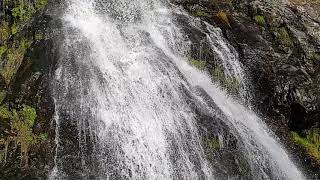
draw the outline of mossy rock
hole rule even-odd
[[[207,139],[206,143],[209,149],[213,151],[221,150],[220,149],[221,147],[220,142],[218,138],[210,138],[212,139]]]
[[[23,39],[18,42],[17,40],[14,44],[13,47],[8,49],[7,52],[6,60],[4,66],[0,71],[0,74],[4,80],[6,85],[9,85],[14,77],[20,66],[23,60],[27,50],[31,45],[32,41],[31,41],[27,39]]]
[[[238,94],[240,90],[240,81],[233,77],[228,76],[225,74],[223,69],[219,67],[215,67],[211,72],[212,78],[216,81],[231,94]]]
[[[213,16],[208,13],[202,10],[197,10],[194,12],[194,16],[199,17],[205,17],[210,18]]]
[[[6,42],[8,38],[9,38],[11,34],[11,30],[9,26],[9,23],[5,21],[2,21],[0,27],[0,43],[2,42]]]
[[[293,45],[294,44],[292,39],[288,31],[285,27],[280,27],[282,28],[279,28],[276,30],[278,35],[278,41],[283,45],[287,47],[292,47]]]
[[[265,18],[263,17],[265,16],[260,15],[256,15],[254,18],[255,22],[259,25],[261,26],[265,26],[266,22]]]
[[[11,111],[7,105],[2,105],[0,108],[0,120],[4,120],[8,121],[8,119],[11,126],[11,130],[15,133],[14,137],[8,137],[7,141],[11,141],[12,139],[13,138],[16,143],[20,145],[21,159],[21,166],[23,167],[28,166],[28,154],[31,145],[48,140],[48,135],[47,133],[43,133],[39,135],[34,134],[33,132],[33,128],[35,121],[37,117],[36,109],[32,107],[27,105],[23,105],[21,109],[12,109]]]
[[[198,69],[202,71],[205,70],[206,65],[206,61],[196,59],[192,58],[189,58],[188,60],[189,64],[190,64]]]

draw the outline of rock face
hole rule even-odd
[[[310,179],[320,179],[320,153],[316,149],[319,145],[312,137],[319,137],[319,132],[314,129],[319,128],[320,110],[320,4],[318,0],[303,3],[298,0],[290,0],[286,1],[272,0],[172,0],[175,4],[180,5],[192,14],[222,29],[224,35],[237,50],[244,68],[249,75],[251,84],[252,103],[258,112],[267,119],[267,123],[277,134],[286,145],[289,150],[306,170],[305,174],[310,175]],[[48,27],[60,26],[58,22],[53,22],[48,13],[54,11],[54,0],[49,7],[46,0],[33,0],[24,4],[17,0],[11,1],[0,1],[0,137],[0,177],[7,179],[29,179],[35,177],[42,179],[47,176],[52,167],[55,146],[54,141],[54,122],[52,122],[54,111],[54,104],[50,94],[50,80],[57,56],[55,52],[57,47],[52,39],[58,37]],[[228,164],[228,160],[238,156],[237,147],[225,147],[228,151],[222,148],[214,131],[228,132],[227,128],[222,124],[213,124],[205,117],[205,112],[201,112],[202,116],[199,120],[211,134],[205,134],[209,140],[204,142],[210,160]],[[246,177],[249,173],[244,160],[238,159],[240,165],[230,166],[230,172],[241,166],[244,169],[237,169],[238,173],[249,179],[254,177]],[[214,71],[220,76],[219,81],[235,83],[219,71]],[[215,64],[213,55],[207,55],[208,64]],[[232,93],[238,89],[233,85],[226,85]],[[194,58],[193,63],[201,68],[202,64]],[[292,138],[290,131],[294,131],[298,133]],[[310,153],[310,148],[313,148],[315,153]],[[230,146],[235,143],[229,142]],[[235,140],[230,136],[231,141]]]
[[[208,1],[202,0],[198,1],[190,0],[176,0],[175,3],[181,6],[194,15],[222,29],[226,39],[228,39],[237,50],[240,55],[240,60],[249,76],[251,84],[252,103],[258,112],[269,120],[266,120],[269,125],[287,145],[289,150],[293,151],[298,156],[300,160],[306,162],[303,166],[309,167],[310,172],[305,173],[319,179],[320,169],[318,155],[314,156],[310,151],[315,151],[305,147],[297,146],[292,140],[290,131],[294,131],[299,133],[306,137],[310,129],[314,129],[319,128],[320,102],[320,85],[319,81],[320,59],[320,36],[319,1],[312,1],[303,3],[299,1],[258,0],[254,1],[250,0],[232,0],[224,1],[218,0]],[[315,148],[320,145],[319,142],[313,141],[308,145],[313,144]]]

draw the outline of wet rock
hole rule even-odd
[[[291,109],[290,113],[289,126],[290,130],[295,131],[301,133],[303,130],[308,128],[309,126],[309,125],[306,119],[306,110],[301,104],[297,103],[292,103],[290,107]]]
[[[286,1],[251,0],[237,0],[225,2],[213,1],[217,4],[203,1],[181,0],[177,3],[193,14],[196,3],[197,8],[213,17],[220,11],[227,12],[230,26],[223,25],[217,18],[199,17],[204,20],[222,29],[224,35],[237,50],[240,56],[240,60],[249,76],[251,83],[250,87],[252,91],[253,98],[252,101],[257,111],[267,118],[266,122],[286,144],[288,148],[306,168],[311,178],[319,178],[320,165],[314,162],[310,156],[300,147],[294,144],[290,136],[290,131],[292,130],[300,132],[311,127],[319,127],[320,101],[320,83],[319,79],[320,63],[320,46],[319,31],[320,27],[319,12],[319,3],[311,1],[307,3],[292,0]]]

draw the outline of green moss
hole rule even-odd
[[[22,116],[27,126],[28,125],[30,127],[32,127],[37,116],[36,111],[34,108],[26,105],[23,105],[23,107],[22,111],[20,111],[21,118]]]
[[[38,138],[40,141],[44,141],[48,140],[48,134],[47,133],[43,133],[39,135]]]
[[[22,110],[19,111],[13,110],[12,117],[12,127],[17,133],[17,137],[16,139],[18,144],[20,144],[21,148],[21,163],[23,166],[27,166],[28,162],[28,153],[30,145],[35,144],[37,141],[37,137],[33,134],[32,130],[36,117],[37,117],[35,109],[29,106],[25,105],[24,104]]]
[[[43,33],[39,32],[40,33],[36,33],[34,39],[37,41],[43,40],[45,37]]]
[[[0,41],[5,41],[9,38],[11,33],[10,34],[10,30],[9,23],[5,21],[2,21],[0,27]]]
[[[194,14],[195,16],[200,17],[206,17],[210,18],[213,16],[211,15],[206,12],[201,10],[197,10]]]
[[[23,60],[25,54],[27,50],[31,45],[32,41],[30,41],[26,39],[23,39],[19,42],[18,47],[19,48],[11,48],[7,50],[7,60],[3,68],[3,69],[0,70],[0,74],[3,78],[6,84],[9,85],[21,64]]]
[[[240,89],[240,82],[234,77],[232,77],[226,76],[222,68],[216,67],[211,71],[212,77],[215,81],[216,81],[224,88],[230,93],[233,94],[238,94]]]
[[[12,116],[12,114],[9,110],[7,106],[3,105],[1,106],[0,107],[0,119],[10,119]]]
[[[264,16],[260,15],[256,15],[254,18],[256,23],[261,26],[265,26],[266,22]]]
[[[19,5],[14,8],[13,7],[12,14],[16,19],[17,20],[21,22],[22,23],[24,23],[28,21],[32,18],[32,16],[36,11],[33,6],[31,6],[28,4],[21,2]]]
[[[278,28],[277,31],[279,35],[278,38],[281,44],[286,45],[284,46],[289,47],[293,46],[293,41],[292,41],[290,36],[286,28],[284,27],[280,27],[282,28]]]
[[[8,106],[4,105],[3,104],[0,108],[0,120],[3,119],[10,120],[12,130],[14,130],[16,134],[15,140],[18,145],[19,143],[21,150],[20,149],[21,155],[21,163],[24,167],[28,165],[28,153],[30,146],[39,142],[46,141],[48,138],[48,134],[44,133],[37,136],[37,135],[33,134],[33,128],[37,114],[35,108],[32,107],[27,105],[22,105],[22,109],[18,110],[14,109],[13,110],[9,110]]]
[[[7,50],[7,49],[6,45],[2,45],[4,46],[0,46],[0,58],[2,58],[2,57]]]
[[[3,90],[1,91],[0,92],[0,103],[1,105],[4,100],[7,94],[7,92]]]
[[[219,150],[221,146],[220,145],[219,139],[217,138],[210,138],[212,139],[207,139],[206,143],[207,143],[208,148],[211,150]]]
[[[205,71],[206,62],[201,60],[198,60],[193,58],[189,58],[188,63],[189,61],[189,65],[190,64],[198,69],[203,71],[204,69]]]
[[[304,147],[307,151],[309,155],[313,157],[319,162],[320,162],[320,129],[312,129],[307,131],[306,130],[303,134],[305,135],[299,135],[299,134],[295,132],[291,132],[293,140],[297,143]]]
[[[11,28],[11,32],[13,36],[14,35],[18,32],[19,28],[17,24],[15,23],[14,23]]]
[[[23,34],[16,36],[25,24],[29,22],[35,14],[41,12],[45,8],[48,3],[48,0],[37,0],[29,1],[15,0],[10,1],[4,1],[4,6],[3,6],[6,11],[11,11],[12,13],[7,14],[3,14],[4,17],[0,25],[0,43],[4,44],[0,48],[0,57],[3,61],[1,71],[0,69],[0,74],[6,85],[9,86],[12,80],[16,74],[24,58],[25,53],[32,43],[32,39],[24,37]],[[44,38],[44,34],[39,33],[35,35],[35,40],[40,40]],[[9,37],[11,44],[7,43]]]
[[[48,0],[37,0],[35,3],[35,9],[39,11],[40,10],[44,9],[47,5],[48,4]]]

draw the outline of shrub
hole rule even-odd
[[[261,26],[264,26],[266,23],[264,16],[260,15],[258,15],[254,17],[256,23]]]
[[[201,10],[197,10],[194,14],[195,16],[200,17],[206,17],[211,18],[212,16],[206,12]]]

